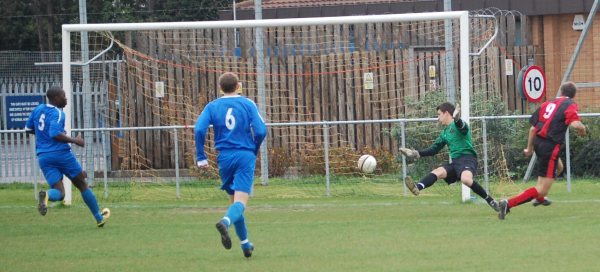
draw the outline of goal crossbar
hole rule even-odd
[[[206,21],[184,22],[164,22],[142,23],[119,23],[97,24],[66,24],[62,26],[62,30],[69,32],[92,31],[129,31],[152,30],[169,30],[192,29],[227,28],[269,27],[276,26],[280,27],[293,26],[327,25],[332,24],[363,23],[373,23],[400,22],[424,20],[453,19],[468,18],[468,11],[452,11],[450,12],[439,12],[419,13],[354,16],[328,17],[299,18],[281,19],[247,20],[225,21]]]

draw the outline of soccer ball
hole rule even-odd
[[[358,163],[358,169],[364,173],[368,173],[367,174],[371,173],[375,170],[377,163],[375,158],[371,155],[363,155],[359,158]]]

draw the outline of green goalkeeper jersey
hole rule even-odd
[[[472,145],[471,132],[469,125],[459,120],[448,125],[441,133],[434,143],[428,148],[424,150],[419,150],[420,156],[432,156],[436,154],[447,144],[452,159],[454,159],[464,155],[471,155],[476,157],[477,154]]]

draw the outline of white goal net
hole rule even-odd
[[[101,58],[117,63],[102,71],[106,88],[91,112],[94,121],[89,130],[106,129],[103,140],[106,166],[113,177],[120,176],[126,183],[135,184],[124,189],[112,189],[110,195],[130,197],[136,187],[156,186],[160,195],[174,186],[168,179],[177,168],[177,177],[191,175],[203,179],[216,177],[214,142],[208,137],[207,151],[214,172],[202,175],[194,172],[195,159],[192,127],[203,107],[210,101],[220,96],[216,81],[223,72],[237,72],[243,85],[242,94],[257,102],[269,126],[266,148],[261,152],[256,172],[272,185],[285,184],[299,188],[289,194],[325,194],[339,194],[392,195],[402,191],[403,165],[396,149],[403,144],[423,148],[437,137],[441,129],[435,125],[435,106],[448,100],[461,103],[463,119],[468,122],[471,115],[485,111],[485,106],[471,101],[474,94],[492,100],[498,90],[493,69],[499,65],[491,52],[483,50],[495,33],[494,17],[469,17],[468,12],[439,12],[432,13],[242,21],[68,25],[63,25],[63,82],[73,82],[79,77],[71,70],[72,54],[80,49],[82,30],[88,33],[90,50],[94,52],[106,51]],[[213,193],[193,182],[177,182],[178,196],[202,199]],[[373,154],[379,163],[372,174],[360,173],[355,165],[362,154]],[[427,162],[405,168],[419,176],[427,168],[448,160],[448,154],[444,153]],[[72,87],[65,83],[64,87],[69,95]],[[437,193],[449,193],[440,188]]]

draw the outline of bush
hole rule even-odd
[[[585,137],[578,136],[573,130],[569,135],[571,154],[571,169],[572,173],[578,176],[592,177],[596,177],[600,176],[600,167],[597,166],[600,159],[600,140],[592,137],[596,135],[600,135],[600,119],[596,118],[591,119],[581,120],[586,124],[587,133]],[[563,160],[566,164],[566,160],[564,157]],[[566,154],[563,151],[562,154]]]
[[[291,167],[295,166],[299,160],[298,155],[293,153],[289,150],[281,148],[270,148],[268,152],[269,156],[269,177],[282,177],[289,169]]]

